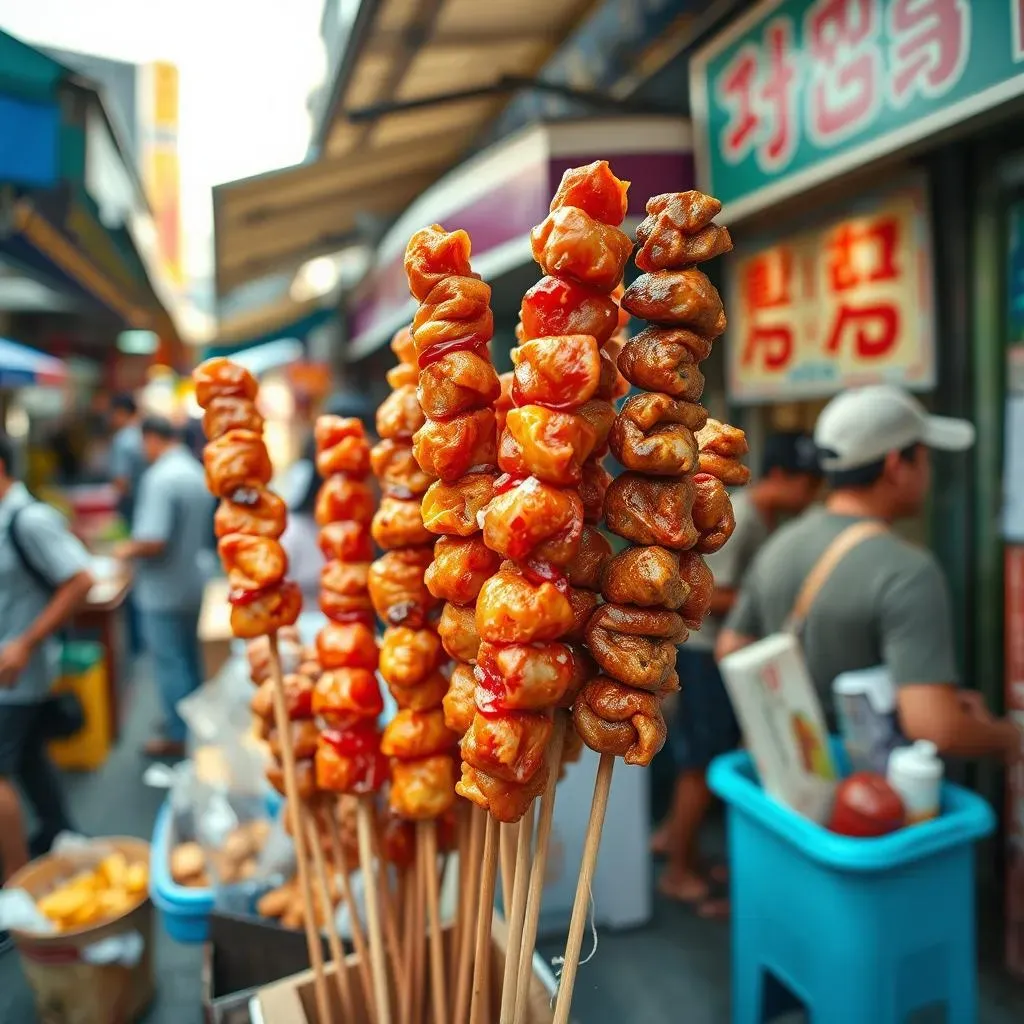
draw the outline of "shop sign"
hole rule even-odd
[[[691,97],[701,185],[724,201],[733,220],[867,163],[1024,93],[1024,0],[764,0],[701,50],[691,62]]]
[[[922,391],[935,386],[934,329],[932,317],[931,260],[925,187],[914,185],[881,198],[868,199],[857,211],[800,233],[753,247],[737,249],[730,261],[727,280],[729,397],[740,402],[781,401],[830,395],[846,387],[886,381]]]

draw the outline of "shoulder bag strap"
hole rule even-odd
[[[22,512],[32,505],[23,505],[13,512],[8,523],[8,533],[12,546],[20,564],[25,571],[42,590],[52,593],[56,589],[52,580],[33,563],[21,540],[17,527],[18,520]]]
[[[887,532],[889,527],[877,520],[869,520],[853,524],[842,531],[824,551],[806,578],[783,628],[784,633],[800,634],[810,610],[820,591],[838,565],[854,548],[867,539]]]

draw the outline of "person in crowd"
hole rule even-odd
[[[110,461],[109,472],[113,483],[118,492],[118,511],[127,527],[131,528],[139,482],[146,466],[136,402],[130,394],[119,394],[111,398],[109,420],[113,434],[110,447]],[[139,632],[138,613],[133,593],[129,593],[126,604],[129,645],[133,654],[138,654],[141,648]]]
[[[58,777],[48,757],[44,739],[47,698],[58,671],[59,646],[53,637],[84,603],[92,584],[89,555],[57,510],[34,499],[15,473],[15,451],[10,439],[0,433],[0,817],[0,879],[8,877],[33,856],[47,852],[57,834],[71,827]],[[15,785],[19,786],[31,805],[39,825],[37,834],[28,843]]]
[[[119,494],[119,512],[130,527],[132,519],[132,512],[141,477],[146,467],[146,463],[136,402],[130,394],[120,394],[111,399],[110,424],[113,433],[110,456],[110,473],[112,481]]]
[[[289,575],[299,586],[305,598],[305,606],[309,609],[318,607],[321,571],[325,561],[318,545],[319,529],[314,517],[316,499],[322,480],[316,469],[314,440],[311,435],[304,446],[302,457],[287,470],[282,483],[282,495],[289,508],[286,530],[280,539],[289,561]]]
[[[134,562],[134,584],[142,637],[150,656],[164,715],[162,734],[152,739],[144,747],[145,755],[164,759],[182,756],[187,729],[175,706],[202,684],[202,673],[197,629],[206,579],[213,500],[207,490],[203,468],[179,440],[178,432],[166,418],[154,416],[143,419],[140,429],[148,467],[141,477],[134,512],[132,539],[119,546],[117,556]]]
[[[1015,763],[1022,755],[1022,732],[1011,719],[995,717],[985,706],[979,694],[958,688],[951,604],[944,575],[934,555],[885,529],[849,549],[823,584],[804,619],[801,640],[806,662],[831,728],[836,728],[831,685],[840,672],[885,666],[896,690],[899,727],[907,740],[928,739],[945,755],[952,757],[998,756]],[[964,451],[974,443],[974,426],[966,421],[929,415],[918,401],[897,387],[884,385],[846,391],[827,404],[816,424],[814,438],[830,492],[823,508],[811,510],[776,533],[759,552],[717,641],[716,652],[720,658],[783,628],[806,578],[834,539],[850,525],[870,520],[884,526],[922,513],[931,482],[929,450]]]
[[[715,757],[736,748],[740,741],[740,729],[714,658],[714,647],[724,616],[731,610],[740,586],[756,554],[783,517],[800,514],[816,499],[822,482],[814,442],[806,433],[780,432],[766,437],[758,481],[731,494],[737,528],[721,551],[705,557],[716,581],[708,618],[679,651],[676,667],[682,684],[672,727],[671,749],[677,776],[670,813],[651,841],[654,852],[667,857],[667,865],[659,880],[659,889],[664,895],[696,906],[701,914],[714,915],[723,907],[721,901],[709,898],[712,883],[701,869],[698,852],[699,830],[713,799],[706,780],[706,768]]]

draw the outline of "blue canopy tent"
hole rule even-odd
[[[0,337],[0,388],[13,388],[37,385],[59,386],[65,382],[68,376],[66,368],[62,361],[24,345],[5,338]]]

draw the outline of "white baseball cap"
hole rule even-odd
[[[855,469],[883,459],[889,452],[902,450],[916,444],[944,451],[961,451],[969,449],[975,442],[975,427],[966,420],[930,415],[918,401],[900,388],[889,385],[877,385],[846,391],[832,399],[819,415],[814,432],[814,441],[819,451],[820,466],[827,472]]]

